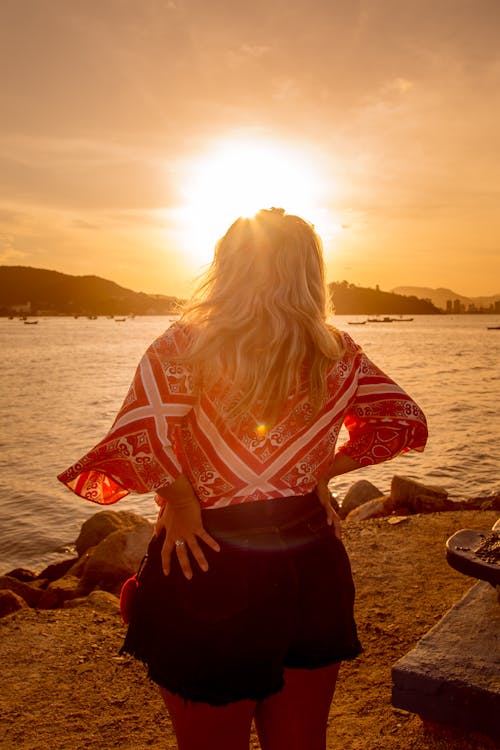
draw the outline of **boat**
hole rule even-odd
[[[413,318],[403,318],[402,316],[395,318],[388,316],[383,316],[385,317],[369,318],[367,322],[374,323],[382,323],[403,322],[410,322],[414,320]]]
[[[38,324],[39,321],[37,320],[31,321],[27,320],[24,320],[23,323],[25,325],[34,325]]]
[[[125,317],[121,318],[114,318],[115,322],[125,322],[127,318]]]
[[[500,330],[500,326],[489,326],[488,325],[487,330]]]
[[[367,321],[366,320],[364,321],[348,321],[348,324],[351,325],[362,325],[366,324]]]

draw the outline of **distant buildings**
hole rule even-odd
[[[449,314],[500,314],[500,299],[487,306],[478,306],[473,303],[466,304],[459,299],[446,300],[446,313]]]

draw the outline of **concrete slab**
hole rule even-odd
[[[466,594],[419,642],[416,647],[397,662],[392,669],[393,686],[392,695],[393,705],[420,715],[424,719],[480,732],[500,741],[500,607],[496,590],[488,583],[482,581],[475,584]]]

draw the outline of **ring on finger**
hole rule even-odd
[[[181,548],[185,546],[185,541],[181,539],[179,539],[175,541],[175,545],[177,548]]]

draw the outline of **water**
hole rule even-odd
[[[73,495],[56,480],[56,474],[79,458],[107,432],[132,378],[137,363],[147,345],[171,323],[167,317],[134,318],[118,323],[108,319],[41,318],[38,325],[25,326],[18,320],[0,319],[0,345],[3,358],[0,379],[0,573],[19,565],[36,568],[67,555],[83,521],[101,508]],[[408,454],[389,462],[338,478],[332,487],[341,497],[354,481],[365,477],[386,493],[394,474],[404,474],[429,483],[442,485],[455,497],[486,495],[500,491],[498,464],[499,419],[498,415],[500,331],[487,330],[487,325],[500,325],[498,316],[418,316],[410,323],[348,325],[353,316],[336,318],[336,324],[350,333],[365,349],[369,356],[417,400],[428,417],[430,436],[425,454]],[[152,519],[156,516],[153,496],[127,497],[111,508],[132,510]]]

